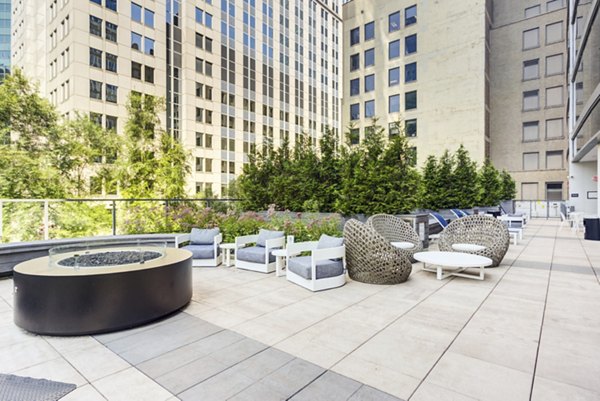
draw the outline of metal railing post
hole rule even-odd
[[[44,240],[48,240],[49,238],[49,204],[48,200],[44,200],[43,222],[43,226]]]

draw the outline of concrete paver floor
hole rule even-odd
[[[12,321],[12,279],[0,280],[0,372],[74,383],[79,387],[63,400],[353,400],[544,400],[600,400],[600,242],[586,241],[566,227],[560,230],[558,221],[535,219],[529,223],[518,246],[511,245],[501,267],[486,270],[485,282],[456,278],[439,281],[415,264],[408,282],[394,286],[376,286],[349,281],[344,287],[315,294],[277,277],[230,268],[194,269],[194,298],[184,311],[164,320],[133,330],[103,335],[65,338],[33,335],[16,327]]]

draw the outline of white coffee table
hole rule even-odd
[[[222,243],[218,246],[223,250],[224,256],[224,265],[228,267],[232,266],[232,258],[231,256],[234,251],[236,247],[236,243]]]
[[[423,270],[437,273],[437,279],[440,280],[451,276],[455,276],[483,280],[484,278],[484,267],[492,265],[493,261],[489,258],[477,255],[459,252],[428,251],[430,252],[418,252],[413,255],[414,259],[423,263]],[[479,268],[479,274],[474,274],[462,273],[469,268]],[[444,272],[444,268],[451,268],[454,270]],[[427,267],[428,264],[434,267]]]

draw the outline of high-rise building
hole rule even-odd
[[[566,32],[567,24],[567,12],[563,0],[546,1],[495,1],[490,35],[491,119],[491,159],[495,166],[509,171],[516,181],[517,199],[558,201],[566,199],[567,189],[567,125],[565,109],[567,102],[566,72],[567,64]]]
[[[4,76],[10,73],[11,49],[10,47],[11,43],[11,0],[0,0],[0,82],[4,77]]]
[[[344,31],[344,76],[343,125],[353,143],[358,143],[372,124],[372,116],[392,135],[399,133],[396,122],[401,120],[403,131],[417,151],[419,165],[430,155],[440,156],[446,149],[453,151],[462,143],[479,164],[488,156],[497,168],[509,171],[517,182],[517,198],[558,200],[565,199],[567,174],[566,151],[567,122],[565,116],[567,93],[565,82],[567,56],[566,45],[566,8],[563,0],[540,1],[470,0],[454,2],[350,0],[343,5]]]
[[[122,131],[127,117],[125,105],[128,94],[133,91],[166,98],[166,110],[160,117],[165,126],[191,153],[192,173],[187,192],[226,194],[229,183],[241,170],[251,149],[270,145],[277,146],[287,138],[292,145],[301,135],[315,143],[323,130],[329,128],[339,134],[341,130],[341,73],[339,66],[341,55],[341,21],[337,0],[200,0],[193,2],[174,0],[112,0],[54,1],[30,0],[12,5],[15,22],[13,30],[13,64],[23,69],[28,76],[40,82],[41,93],[48,97],[63,115],[71,116],[76,112],[88,114],[104,126]]]
[[[389,135],[403,134],[409,137],[410,145],[416,149],[418,164],[423,164],[429,154],[439,156],[447,149],[454,152],[462,143],[475,160],[481,163],[489,153],[488,47],[488,28],[490,8],[482,1],[457,1],[435,2],[412,0],[391,1],[379,0],[351,0],[343,4],[344,35],[344,50],[343,127],[353,145],[362,141],[376,118],[379,126],[384,127]]]
[[[569,202],[578,211],[595,215],[600,215],[600,203],[598,196],[600,189],[598,178],[600,174],[598,167],[598,161],[600,154],[599,140],[600,122],[600,21],[598,17],[598,10],[600,6],[599,1],[579,1],[569,0],[568,30],[569,38],[569,57],[567,81],[569,88],[568,116],[569,122],[569,144],[568,149],[570,165],[569,176]]]

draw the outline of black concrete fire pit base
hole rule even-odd
[[[49,258],[45,257],[26,261],[16,266],[14,270],[14,320],[16,325],[30,332],[48,335],[80,335],[95,334],[126,329],[147,323],[174,312],[188,304],[192,296],[192,254],[188,251],[171,248],[166,248],[164,257],[139,264],[81,269],[49,267]]]

